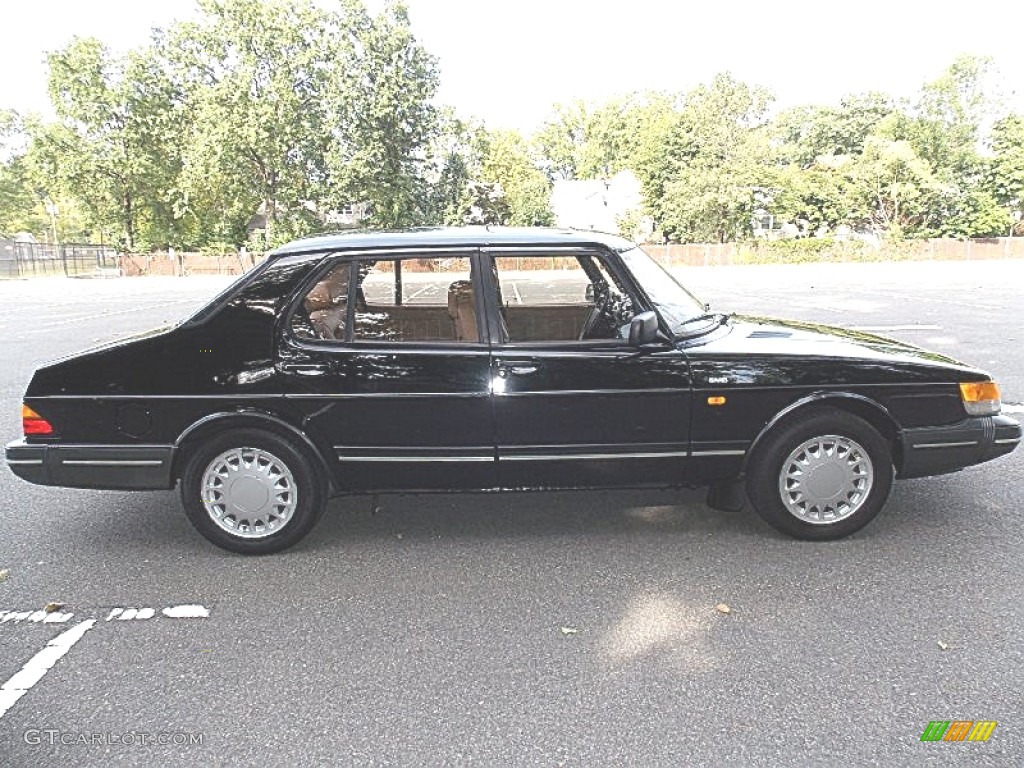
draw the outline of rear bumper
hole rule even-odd
[[[169,489],[174,485],[171,475],[173,447],[156,445],[134,446],[54,445],[32,445],[20,440],[7,444],[5,452],[6,462],[13,473],[26,481],[41,485],[96,489],[126,490]]]
[[[1001,415],[970,418],[952,425],[903,430],[902,436],[902,465],[899,474],[901,478],[921,477],[954,472],[966,467],[984,462],[1013,451],[1022,440],[1022,426],[1009,416]]]

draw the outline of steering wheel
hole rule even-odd
[[[583,341],[593,338],[611,338],[614,334],[611,317],[612,296],[608,286],[594,284],[594,304],[583,325],[578,340]]]

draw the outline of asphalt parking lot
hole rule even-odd
[[[0,717],[0,765],[471,765],[1018,766],[1024,763],[1024,472],[1024,451],[956,475],[898,483],[881,518],[849,540],[822,544],[786,540],[748,510],[730,515],[705,508],[702,493],[647,492],[385,496],[376,515],[366,497],[337,500],[309,539],[283,555],[254,559],[231,555],[206,543],[187,523],[175,492],[129,494],[35,487],[0,469],[0,612],[34,612],[53,600],[73,615],[62,623],[0,617],[0,685],[63,633],[94,619],[74,645],[53,645],[54,666]],[[995,374],[1010,408],[1024,417],[1024,262],[693,267],[678,271],[687,285],[716,309],[771,314],[874,330],[973,362]],[[181,317],[225,286],[221,278],[0,281],[0,438],[18,437],[20,396],[36,363]],[[922,743],[919,736],[931,720],[998,720],[986,743]]]

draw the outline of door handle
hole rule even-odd
[[[540,366],[536,363],[528,361],[500,362],[498,370],[499,376],[504,376],[510,374],[520,376],[529,375],[538,371]]]
[[[329,373],[328,365],[314,364],[285,363],[280,365],[281,370],[285,372],[305,376],[321,376]]]

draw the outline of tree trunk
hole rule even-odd
[[[126,250],[130,252],[134,251],[135,245],[135,237],[134,216],[133,199],[131,193],[126,191],[123,198],[124,232],[126,243]]]

